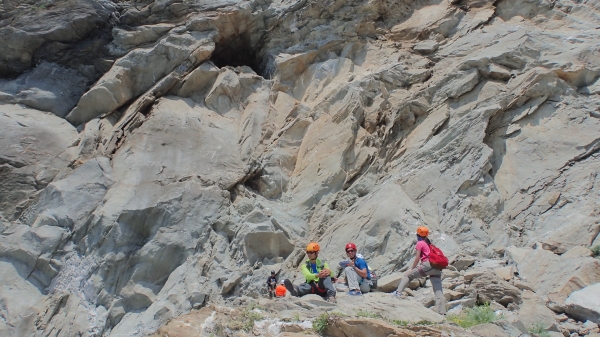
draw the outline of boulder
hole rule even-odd
[[[588,320],[600,325],[600,283],[596,283],[594,284],[573,292],[568,297],[565,302],[565,311],[570,315],[584,321]]]
[[[477,291],[478,297],[478,303],[482,304],[488,302],[495,301],[505,306],[511,303],[520,304],[521,302],[521,290],[501,279],[493,273],[484,273],[484,274],[474,279],[471,283],[471,287]]]
[[[428,41],[423,41],[413,46],[413,50],[421,54],[430,54],[435,52],[439,48],[439,44],[435,41],[431,40],[426,40]]]
[[[497,268],[492,271],[497,275],[497,276],[506,281],[510,280],[514,277],[514,273],[513,266],[505,266],[507,267]]]
[[[513,285],[518,288],[522,290],[525,290],[534,291],[534,290],[529,283],[521,280],[514,279],[512,282]]]
[[[596,95],[600,94],[600,78],[593,83],[585,87],[579,89],[578,92],[582,94],[591,95]]]
[[[567,251],[561,256],[564,258],[568,258],[587,257],[592,257],[593,255],[592,251],[589,248],[581,246],[575,246]]]
[[[467,281],[469,282],[478,277],[486,273],[487,273],[491,272],[488,270],[480,269],[478,270],[470,270],[464,273],[463,278],[464,276],[465,281]]]
[[[457,271],[460,271],[465,270],[471,266],[478,260],[476,257],[468,256],[457,256],[451,264],[455,267]]]
[[[463,299],[447,302],[447,309],[449,310],[451,309],[459,306],[464,307],[471,307],[476,306],[477,302],[475,298],[467,298]]]
[[[572,292],[593,284],[600,282],[600,261],[590,257],[569,257],[559,256],[549,251],[542,249],[535,249],[510,247],[505,251],[510,260],[515,262],[520,276],[526,280],[537,293],[543,296],[548,295],[549,299],[560,306]]]
[[[519,307],[517,314],[519,318],[528,329],[540,325],[547,331],[552,331],[559,332],[558,325],[559,324],[555,319],[554,313],[550,309],[546,307],[545,303],[542,298],[530,291],[524,291],[522,294],[522,299],[523,301]]]

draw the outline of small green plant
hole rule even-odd
[[[314,320],[312,324],[313,330],[319,334],[322,334],[328,325],[329,315],[328,313],[322,313],[318,318]]]
[[[300,321],[300,317],[299,313],[295,312],[292,317],[292,321],[294,322],[298,322]]]
[[[254,309],[258,309],[262,307],[251,303],[243,310],[239,319],[232,319],[227,325],[229,329],[234,330],[242,330],[246,332],[252,331],[255,321],[263,320],[263,316],[258,312],[254,311]]]
[[[539,337],[549,337],[551,336],[549,332],[545,330],[544,325],[540,323],[538,323],[528,329],[529,332],[533,335]]]
[[[464,328],[469,328],[469,327],[481,324],[493,322],[498,318],[493,310],[488,303],[484,305],[466,309],[458,315],[448,315],[448,320],[453,322]]]
[[[366,311],[361,309],[357,312],[357,316],[359,317],[374,318],[381,318],[383,317],[379,314],[374,312]]]
[[[265,308],[257,303],[253,302],[251,302],[247,305],[246,310],[248,311],[252,311],[254,309],[264,310]]]
[[[592,247],[591,246],[591,250],[592,252],[594,257],[600,257],[600,245],[596,245]]]
[[[244,313],[244,323],[242,327],[242,330],[249,332],[253,329],[255,321],[259,321],[259,320],[263,319],[262,315],[259,313],[252,311],[248,311]]]
[[[395,319],[390,321],[391,323],[398,326],[405,327],[409,325],[409,322],[401,320],[397,320]]]

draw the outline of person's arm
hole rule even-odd
[[[318,278],[323,278],[327,277],[331,275],[331,271],[329,268],[328,264],[325,262],[323,266],[323,269],[317,274]]]
[[[355,263],[353,266],[353,268],[356,272],[361,278],[367,278],[367,271],[366,262],[364,268],[361,269],[362,265],[362,263],[361,262],[361,266],[357,266]]]
[[[310,271],[306,265],[306,263],[305,262],[302,266],[302,267],[301,271],[307,282],[314,281],[318,281],[319,277],[318,274],[313,274],[312,271]]]
[[[416,253],[415,258],[413,262],[413,266],[410,268],[413,269],[417,266],[420,261],[422,252],[421,250],[416,250]]]

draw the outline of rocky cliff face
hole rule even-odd
[[[172,318],[209,304],[222,303],[242,295],[259,296],[270,269],[294,279],[307,242],[318,239],[322,247],[321,256],[333,262],[343,257],[343,244],[352,240],[380,276],[400,270],[412,254],[415,227],[427,224],[433,231],[432,240],[454,259],[469,257],[490,259],[508,256],[544,300],[564,309],[569,294],[600,281],[597,261],[588,255],[566,263],[559,256],[574,247],[600,245],[600,185],[596,185],[600,162],[600,3],[594,0],[403,0],[399,1],[367,0],[142,0],[138,2],[111,2],[104,0],[57,0],[20,2],[6,0],[0,4],[0,210],[0,333],[13,335],[88,336],[140,336],[151,333]]]

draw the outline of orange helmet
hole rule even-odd
[[[417,228],[417,234],[422,237],[427,237],[429,235],[429,231],[427,227],[423,226],[421,226]]]
[[[315,242],[312,242],[307,245],[306,250],[308,252],[317,252],[321,249],[320,248],[319,244]]]

